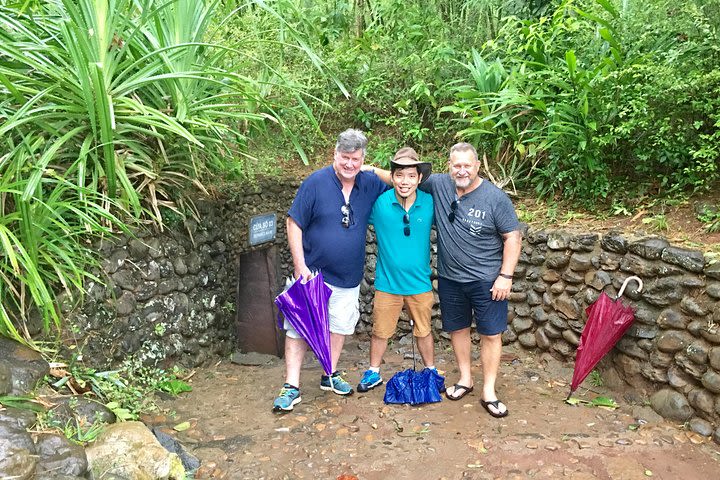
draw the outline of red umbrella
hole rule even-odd
[[[629,281],[634,280],[639,283],[638,292],[642,291],[643,285],[642,279],[632,275],[624,281],[617,298],[613,300],[603,291],[597,301],[586,309],[588,319],[583,330],[577,350],[574,370],[569,398],[604,355],[608,353],[631,325],[634,319],[634,312],[632,308],[621,303],[620,299]]]

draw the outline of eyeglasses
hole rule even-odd
[[[404,229],[404,235],[406,236],[410,236],[410,221],[409,214],[405,213],[403,217],[403,223],[405,224]]]
[[[341,223],[344,228],[349,228],[349,226],[354,225],[353,212],[351,206],[348,202],[341,207],[341,212],[343,216]]]
[[[455,200],[451,203],[450,208],[451,210],[448,215],[448,219],[450,223],[453,223],[455,219],[457,207],[458,207],[458,202],[459,201]]]

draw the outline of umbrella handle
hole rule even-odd
[[[415,349],[414,328],[414,322],[412,318],[410,318],[409,323],[410,321],[411,331],[412,348],[413,362],[413,371],[416,371],[416,366]]]
[[[641,279],[639,277],[635,276],[630,276],[625,279],[625,280],[622,285],[618,295],[617,298],[619,298],[622,296],[625,289],[629,281],[633,280],[637,282],[639,285],[637,291],[641,292],[643,288],[643,283]]]

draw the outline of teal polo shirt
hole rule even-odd
[[[430,233],[434,218],[433,200],[431,195],[417,189],[417,199],[408,212],[410,221],[410,236],[405,236],[403,218],[405,211],[397,199],[394,190],[389,190],[379,196],[372,209],[369,221],[375,226],[378,250],[375,286],[376,290],[398,295],[413,295],[431,291],[430,242]]]

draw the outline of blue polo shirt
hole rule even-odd
[[[356,177],[349,201],[351,212],[349,229],[342,226],[343,215],[341,208],[345,204],[341,183],[331,165],[314,172],[303,181],[287,214],[299,225],[303,232],[303,247],[306,265],[312,270],[322,272],[325,281],[334,286],[345,288],[352,288],[360,284],[364,273],[366,234],[369,215],[376,200],[388,187],[373,173],[360,171]]]
[[[389,190],[380,196],[376,202],[371,213],[370,222],[374,225],[377,238],[378,252],[375,286],[376,290],[398,295],[415,295],[432,290],[430,259],[430,234],[434,217],[432,196],[417,189],[417,198],[408,211],[410,222],[410,235],[405,237],[403,217],[406,212],[397,199],[394,190]]]

